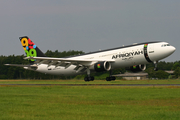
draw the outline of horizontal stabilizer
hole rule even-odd
[[[15,64],[5,64],[3,65],[10,66],[23,67],[33,67],[37,68],[37,65],[27,65]]]

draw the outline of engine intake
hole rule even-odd
[[[111,64],[109,62],[105,61],[103,62],[99,62],[94,65],[94,70],[97,72],[109,71],[111,68]]]

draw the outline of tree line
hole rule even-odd
[[[6,66],[3,64],[29,64],[29,62],[30,61],[22,59],[26,57],[27,56],[22,55],[14,56],[16,55],[12,55],[8,56],[0,56],[0,79],[82,79],[87,75],[68,76],[58,76],[41,73],[28,70],[26,70],[20,67],[16,67]],[[147,68],[145,71],[149,74],[149,78],[167,79],[168,78],[179,78],[180,76],[180,61],[171,62],[167,62],[161,61],[158,64],[158,71],[154,71],[154,66],[153,64],[149,64],[148,63]],[[58,50],[54,51],[48,50],[47,51],[45,54],[46,56],[51,57],[59,57],[57,58],[72,56],[83,54],[85,53],[82,51],[74,51],[74,50],[59,52]],[[109,72],[103,72],[101,73],[92,73],[92,74],[95,78],[96,79],[102,79],[102,80],[109,76]],[[126,70],[125,68],[121,68],[119,69],[113,70],[113,74],[122,74],[126,72]],[[175,75],[170,75],[164,71],[166,70],[171,71],[171,70],[175,71],[174,74]]]

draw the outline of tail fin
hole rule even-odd
[[[21,37],[19,38],[23,47],[23,48],[25,51],[27,57],[46,57],[46,56],[32,41],[26,36]],[[30,61],[30,63],[34,63],[34,61],[36,60],[32,59],[28,61]]]

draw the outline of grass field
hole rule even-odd
[[[134,119],[141,120],[155,120],[179,120],[180,116],[180,87],[171,86],[169,87],[120,87],[116,86],[112,87],[94,86],[83,86],[79,87],[71,86],[14,86],[0,85],[0,118],[2,120],[42,120],[95,120],[116,120],[125,119],[130,120]],[[0,84],[6,83],[7,82],[11,84],[16,83],[21,84],[28,83],[26,84],[41,83],[57,84],[61,83],[66,84],[66,82],[70,84],[80,83],[84,81],[78,81],[74,80],[70,81],[31,81],[17,81],[11,80],[9,81],[0,81]],[[169,84],[169,81],[174,82],[173,84],[179,84],[179,80],[170,81],[172,80],[160,80],[158,84]],[[115,81],[107,83],[112,83],[135,84],[135,81]],[[106,81],[95,81],[93,82],[88,82],[91,84],[95,83],[101,84],[105,84]],[[138,84],[144,84],[148,81],[137,81]],[[149,80],[150,84],[157,84],[157,83]]]
[[[118,80],[112,81],[100,80],[96,80],[88,82],[86,82],[83,80],[0,80],[0,84],[180,84],[180,79],[169,79],[165,80]]]

